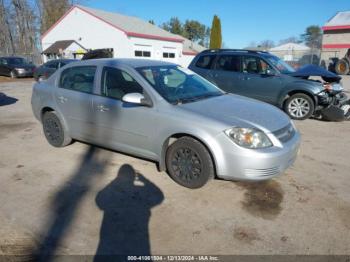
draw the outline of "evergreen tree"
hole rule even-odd
[[[221,26],[221,22],[219,17],[216,14],[213,19],[211,31],[210,38],[210,49],[217,49],[221,48],[222,44]]]

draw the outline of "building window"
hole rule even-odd
[[[171,53],[165,52],[163,54],[163,58],[175,58],[175,53]]]
[[[135,51],[135,56],[138,57],[142,57],[142,51]]]
[[[135,57],[151,57],[151,52],[149,51],[144,51],[136,50],[135,53]]]

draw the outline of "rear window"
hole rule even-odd
[[[88,93],[93,93],[94,79],[96,70],[96,66],[80,66],[78,67],[73,67],[65,69],[61,74],[59,85],[60,88],[68,89],[81,92]]]
[[[203,55],[205,56],[201,56],[198,60],[196,64],[196,68],[197,67],[205,69],[210,69],[215,58],[215,55]]]

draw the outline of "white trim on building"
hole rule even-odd
[[[187,67],[196,54],[205,49],[201,45],[195,44],[179,35],[172,34],[154,25],[135,17],[131,17],[103,11],[77,5],[73,7],[42,36],[42,47],[44,51],[57,41],[69,40],[73,40],[86,49],[92,49],[109,48],[113,49],[113,55],[117,58],[137,58],[161,60],[176,63],[181,65]],[[48,58],[44,56],[44,62]]]

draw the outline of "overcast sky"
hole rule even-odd
[[[291,36],[298,36],[303,33],[306,27],[310,25],[322,25],[339,11],[350,10],[350,0],[292,0],[288,1],[276,0],[251,0],[247,1],[221,0],[117,0],[83,0],[82,4],[91,7],[138,17],[148,20],[152,19],[158,24],[167,21],[173,16],[177,16],[183,21],[187,19],[194,19],[210,26],[214,13],[220,16],[222,24],[223,38],[226,47],[237,48],[242,48],[247,46],[252,41],[259,42],[268,39],[277,42]]]

